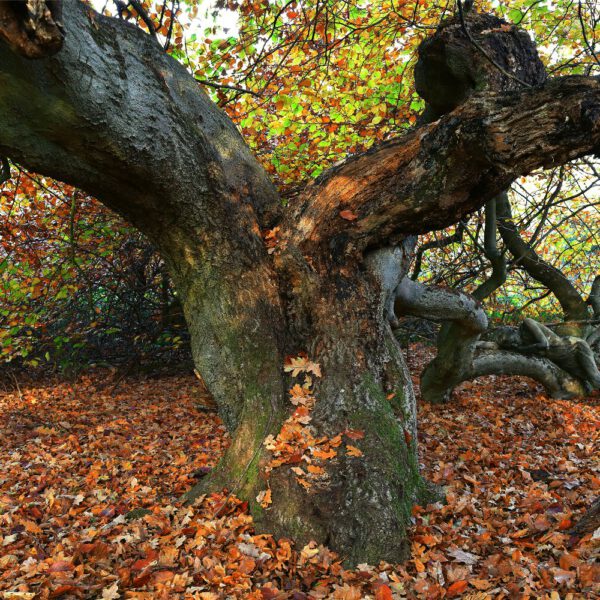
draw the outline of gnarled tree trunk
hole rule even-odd
[[[593,78],[577,77],[553,80],[531,89],[519,89],[506,77],[497,92],[453,99],[450,113],[335,167],[309,186],[291,208],[284,213],[272,185],[230,121],[209,100],[182,66],[164,54],[151,37],[123,22],[100,16],[75,0],[63,4],[64,43],[57,53],[32,62],[21,56],[19,10],[0,26],[10,45],[0,44],[0,152],[30,169],[83,188],[126,217],[152,240],[166,261],[182,301],[191,336],[194,359],[234,440],[204,489],[224,487],[249,500],[259,527],[303,542],[311,538],[330,544],[351,562],[403,559],[407,554],[407,530],[411,504],[423,497],[425,487],[417,468],[414,401],[407,371],[386,319],[392,284],[400,281],[405,264],[393,249],[374,255],[413,234],[448,226],[504,190],[517,176],[597,151],[600,146],[600,82]],[[295,412],[286,392],[295,380],[283,370],[285,357],[303,351],[322,369],[322,378],[313,377],[311,414]],[[508,57],[527,36],[501,28],[499,20],[475,15],[468,20],[474,35]],[[484,64],[453,21],[454,34],[435,51],[451,50],[462,57],[456,64]],[[274,448],[292,429],[301,452],[274,467]],[[309,459],[324,472],[303,485],[294,469]],[[438,60],[431,75],[451,83],[462,76]],[[278,243],[272,255],[263,246],[261,231],[279,226]],[[510,58],[517,73],[532,68]],[[350,221],[339,216],[346,209],[357,217]],[[426,67],[420,74],[421,85],[430,77]],[[271,488],[272,505],[265,500],[266,489]],[[531,47],[522,56],[531,59]]]

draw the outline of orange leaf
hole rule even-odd
[[[153,579],[155,583],[163,583],[169,581],[174,578],[174,574],[172,571],[164,570],[163,571],[159,571],[153,574]]]
[[[334,458],[337,454],[336,450],[329,449],[331,450],[322,451],[324,450],[315,449],[312,453],[315,458],[324,460]]]
[[[575,567],[580,563],[579,559],[575,556],[569,553],[565,553],[560,557],[559,561],[559,565],[562,569],[567,570],[572,569],[570,568]]]
[[[59,560],[50,564],[48,570],[50,572],[59,572],[70,571],[74,569],[75,567],[72,562],[68,561]]]
[[[51,592],[49,598],[58,598],[66,594],[75,592],[79,589],[74,586],[69,584],[60,585]]]
[[[341,434],[339,434],[337,435],[329,441],[330,446],[335,448],[336,447],[340,446],[342,442],[342,438]]]
[[[311,474],[320,475],[324,474],[326,470],[322,467],[317,466],[313,465],[309,465],[308,464],[307,469]]]
[[[460,580],[453,583],[447,590],[447,596],[450,597],[458,596],[464,592],[468,586],[468,581],[464,580]]]
[[[387,585],[384,584],[377,588],[375,595],[375,600],[393,600],[392,591]]]
[[[354,221],[359,218],[358,217],[355,213],[350,210],[346,209],[339,212],[339,216],[344,219],[348,221]]]
[[[356,447],[351,445],[347,445],[346,447],[348,456],[357,457],[359,457],[363,455],[363,453],[360,449]]]
[[[271,490],[269,487],[269,489],[262,491],[257,495],[256,499],[263,508],[266,508],[271,505],[272,501],[271,494]]]

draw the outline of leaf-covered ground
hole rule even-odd
[[[18,390],[0,392],[0,596],[6,598],[142,598],[357,599],[424,598],[600,598],[600,530],[578,539],[566,531],[600,492],[600,399],[597,395],[580,402],[550,401],[534,386],[522,380],[497,378],[463,386],[454,403],[446,407],[420,407],[421,458],[428,478],[446,487],[448,504],[414,509],[413,558],[403,565],[364,565],[347,572],[333,553],[322,547],[295,548],[288,540],[255,534],[244,504],[232,498],[217,517],[225,497],[209,497],[190,509],[177,505],[177,498],[214,464],[228,442],[223,426],[214,415],[202,409],[206,401],[193,376],[121,382],[115,390],[108,374],[82,378],[76,383],[21,384]],[[132,520],[131,509],[147,508],[149,513]]]

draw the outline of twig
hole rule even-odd
[[[583,20],[582,8],[582,4],[581,0],[579,0],[578,7],[578,17],[581,27],[584,42],[597,64],[600,65],[600,60],[596,54],[594,49],[594,45],[592,45],[589,41],[586,33],[586,29],[585,24]]]
[[[146,25],[148,29],[151,36],[155,39],[157,39],[156,31],[153,23],[146,11],[139,1],[140,0],[130,0],[129,3],[134,9],[139,16]]]
[[[175,20],[175,16],[179,10],[179,3],[176,10],[175,7],[175,0],[172,0],[171,7],[171,19],[169,23],[169,28],[167,34],[165,43],[163,47],[166,52],[170,46],[171,34],[172,36],[173,27]]]
[[[196,81],[203,84],[217,89],[221,88],[228,89],[234,91],[250,94],[261,99],[262,95],[261,94],[245,88],[224,84],[220,84],[203,79],[196,78]]]

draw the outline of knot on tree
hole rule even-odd
[[[0,39],[5,41],[12,50],[25,57],[33,59],[53,55],[61,49],[63,42],[63,30],[61,22],[62,0],[12,0],[10,1],[0,1]]]
[[[451,111],[461,104],[473,93],[485,90],[494,91],[506,91],[522,89],[526,85],[534,86],[542,84],[546,79],[546,73],[534,43],[526,32],[495,16],[485,14],[469,13],[464,15],[464,21],[458,16],[443,22],[434,35],[421,43],[418,50],[418,61],[415,68],[415,79],[416,91],[427,103],[428,120],[434,120]]]

